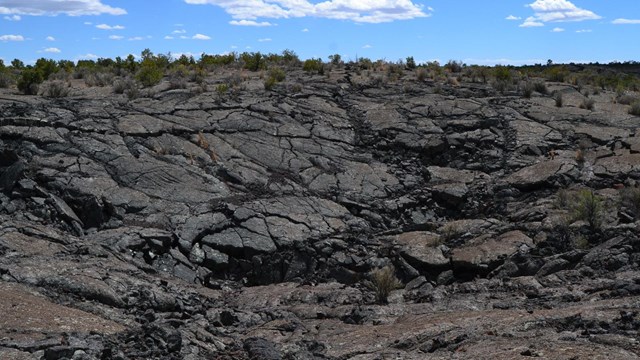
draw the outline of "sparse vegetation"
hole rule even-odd
[[[42,96],[50,98],[62,98],[68,96],[70,92],[70,88],[69,84],[65,81],[59,80],[50,80],[43,83],[41,87],[42,89]]]
[[[119,79],[113,82],[113,89],[114,93],[119,94],[123,94],[127,91],[131,89],[137,88],[138,86],[134,80],[130,78],[127,78],[123,79]]]
[[[146,59],[141,63],[140,68],[136,74],[136,80],[140,82],[144,87],[150,87],[158,84],[162,80],[163,76],[163,72],[158,66],[156,62],[151,59]]]
[[[561,92],[556,92],[554,96],[555,104],[556,107],[562,107],[563,105],[563,96]]]
[[[39,86],[44,80],[42,72],[37,69],[32,67],[27,68],[23,69],[17,83],[18,90],[27,95],[36,95],[38,92]]]
[[[416,63],[413,57],[411,56],[410,56],[406,58],[406,65],[407,69],[412,70],[416,68]]]
[[[570,204],[573,220],[581,220],[587,222],[591,230],[596,231],[601,229],[604,212],[603,200],[601,196],[596,195],[591,189],[583,189],[576,192]]]
[[[303,70],[308,73],[314,73],[323,74],[324,72],[324,66],[322,60],[318,58],[319,59],[312,59],[314,58],[304,61],[303,66]]]
[[[264,86],[266,90],[270,90],[278,83],[283,81],[286,77],[286,73],[281,68],[277,67],[272,67],[269,71],[266,78],[264,82]]]
[[[628,112],[629,114],[637,116],[640,116],[640,100],[638,101],[634,101],[636,102],[632,103]]]
[[[549,94],[548,93],[548,89],[545,83],[540,81],[538,81],[533,83],[534,90],[539,93],[543,95]]]
[[[585,109],[593,111],[594,110],[595,100],[590,98],[587,98],[585,97],[579,106],[581,109]]]
[[[393,290],[400,288],[402,284],[399,279],[395,276],[395,269],[391,266],[385,266],[385,267],[371,271],[370,274],[370,279],[365,282],[366,286],[375,292],[376,301],[380,304],[388,304],[388,297]]]
[[[523,85],[522,90],[522,96],[525,98],[529,98],[532,96],[534,89],[534,85],[528,82],[527,82]]]

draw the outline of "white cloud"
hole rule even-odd
[[[523,19],[521,17],[517,17],[513,15],[510,15],[505,18],[507,20],[514,21]]]
[[[367,44],[362,47],[363,49],[367,49],[372,48],[372,45]]]
[[[179,30],[175,30],[171,33],[174,34],[183,34],[187,32],[186,30],[182,29],[177,29]]]
[[[79,60],[94,60],[99,58],[99,56],[91,53],[87,53],[89,54],[80,55],[76,57],[76,61]]]
[[[115,8],[104,4],[99,0],[44,0],[30,1],[8,0],[0,0],[0,14],[15,15],[29,15],[33,16],[52,15],[56,15],[65,14],[71,16],[94,15],[106,14],[113,15],[123,15],[127,13],[123,8]]]
[[[231,45],[230,48],[232,49],[236,49],[239,47],[235,45]]]
[[[262,38],[257,40],[259,41],[257,42],[270,42],[273,40],[270,38]]]
[[[98,24],[100,25],[96,25],[96,28],[103,30],[121,30],[125,29],[125,27],[121,25],[117,25],[113,26],[106,24]]]
[[[176,39],[172,36],[170,36],[168,35],[163,38],[166,40],[171,40]]]
[[[209,40],[212,38],[206,35],[201,34],[197,34],[193,36],[192,39],[197,40]]]
[[[578,7],[568,0],[537,0],[527,6],[531,8],[534,12],[534,16],[528,17],[523,24],[519,25],[522,27],[541,26],[548,22],[569,22],[591,20],[601,19],[601,16],[598,15],[591,11],[584,9]]]
[[[48,41],[55,41],[56,39],[52,36],[47,36],[46,39]]]
[[[45,49],[42,51],[49,53],[60,53],[61,51],[61,50],[55,47],[50,47]]]
[[[344,20],[349,20],[359,23],[375,23],[390,22],[398,20],[405,20],[430,16],[434,9],[415,3],[411,0],[377,0],[373,1],[353,0],[327,0],[317,3],[312,3],[308,0],[183,0],[189,4],[208,4],[221,7],[235,20],[255,20],[259,18],[291,18],[314,17]]]
[[[617,25],[624,24],[640,24],[640,19],[631,19],[619,18],[612,21],[612,24],[619,24]]]
[[[23,41],[26,39],[21,35],[0,35],[0,41]]]
[[[4,19],[8,21],[19,21],[21,20],[21,16],[17,15],[14,15],[10,16],[5,16]]]
[[[145,39],[145,37],[139,36],[134,36],[136,37],[131,37],[127,40],[132,41],[141,41]]]
[[[563,28],[557,27],[553,29],[552,28],[552,32],[563,32],[566,30]]]
[[[305,28],[300,31],[304,32],[309,32],[309,29],[307,28]]]
[[[121,40],[125,37],[122,36],[116,35],[111,35],[110,34],[109,39],[114,40]]]
[[[269,22],[259,22],[252,20],[248,20],[242,19],[244,20],[233,20],[229,22],[230,25],[241,26],[245,26],[264,27],[272,26],[276,25]]]
[[[544,26],[544,23],[537,21],[536,20],[534,17],[528,17],[523,23],[518,26],[521,27],[539,27]]]
[[[187,36],[182,35],[181,37],[180,35],[180,39],[189,39],[189,37]]]
[[[590,33],[593,31],[590,29],[580,29],[582,30],[577,30],[576,33]]]
[[[84,25],[91,25],[94,23],[90,22],[84,22]]]

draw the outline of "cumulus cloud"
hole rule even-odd
[[[520,25],[521,27],[542,26],[548,22],[571,22],[602,19],[600,18],[602,17],[589,10],[583,9],[578,7],[568,0],[537,0],[527,6],[531,8],[534,12],[533,16],[529,17]]]
[[[3,42],[10,41],[23,41],[26,39],[21,35],[0,35],[0,41],[5,41]]]
[[[512,21],[521,20],[521,17],[517,17],[513,15],[509,15],[504,19]]]
[[[117,35],[116,35],[112,35],[108,37],[110,38],[108,39],[115,40],[121,40],[125,37]]]
[[[166,40],[173,40],[174,38],[175,37],[171,36],[168,35],[163,38]]]
[[[205,35],[201,34],[197,34],[193,36],[192,39],[197,40],[210,40],[211,38],[212,37]]]
[[[80,55],[76,57],[76,61],[79,60],[94,60],[99,58],[99,56],[91,53],[86,54]]]
[[[552,28],[552,32],[563,32],[566,30],[563,28],[557,27],[553,29]]]
[[[257,40],[259,41],[257,42],[270,42],[273,40],[270,38],[262,38]]]
[[[539,27],[544,26],[544,23],[538,21],[533,17],[528,17],[523,23],[518,26],[521,27]]]
[[[43,51],[47,53],[60,53],[61,51],[61,50],[55,47],[50,47],[43,50]]]
[[[307,28],[305,28],[300,31],[304,32],[309,32],[309,29]]]
[[[180,30],[175,30],[171,33],[176,34],[183,34],[187,32],[187,31],[183,29],[178,29]]]
[[[367,49],[372,48],[372,45],[367,44],[362,47],[363,49]]]
[[[259,22],[252,20],[248,20],[242,19],[244,20],[233,20],[229,22],[230,25],[241,26],[245,26],[264,27],[272,26],[276,25],[269,22]]]
[[[111,15],[123,15],[127,13],[126,10],[102,4],[101,0],[42,0],[32,1],[10,0],[0,0],[0,14],[13,15],[29,15],[33,16],[52,15],[56,15],[65,14],[71,16],[94,15],[108,14]]]
[[[621,25],[622,24],[640,24],[640,19],[631,19],[619,18],[612,21],[613,24]]]
[[[590,33],[593,31],[590,29],[580,29],[582,30],[577,30],[576,33]]]
[[[139,36],[134,36],[136,37],[131,37],[127,40],[132,41],[141,41],[145,39],[145,37]]]
[[[19,21],[21,20],[21,16],[17,15],[13,15],[9,16],[5,16],[4,19],[8,21]]]
[[[96,28],[103,30],[121,30],[125,29],[125,27],[121,25],[117,25],[113,26],[106,24],[98,24],[100,25],[96,25]]]
[[[398,20],[405,20],[430,16],[434,9],[415,3],[410,0],[379,0],[373,1],[351,0],[327,0],[314,4],[307,0],[183,0],[189,4],[208,4],[218,6],[225,10],[235,20],[255,20],[259,18],[292,18],[315,17],[344,20],[349,20],[360,23],[377,23],[390,22]]]
[[[55,41],[56,39],[52,36],[47,36],[46,39],[48,41]]]

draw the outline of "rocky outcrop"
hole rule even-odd
[[[529,99],[499,94],[486,84],[464,83],[457,85],[420,81],[408,70],[400,80],[373,86],[362,72],[336,67],[323,77],[292,70],[284,83],[265,91],[258,74],[250,74],[234,96],[192,88],[171,90],[163,83],[138,100],[112,94],[109,88],[75,88],[70,98],[54,99],[19,95],[9,88],[0,90],[0,287],[0,358],[32,359],[111,359],[144,358],[181,359],[376,359],[380,358],[485,359],[596,357],[631,359],[639,357],[637,303],[640,299],[640,242],[637,217],[628,197],[620,209],[621,189],[634,190],[640,180],[636,118],[618,103],[604,110],[586,111],[570,104],[557,109],[550,95],[536,95]],[[370,271],[392,265],[404,286],[390,291],[387,305],[378,305],[371,284]],[[589,186],[601,211],[598,228],[578,218],[572,190]],[[575,92],[570,85],[554,84],[558,91]],[[211,74],[207,81],[212,88],[222,79]],[[608,102],[611,94],[603,91],[595,101]],[[303,89],[292,94],[293,84]]]

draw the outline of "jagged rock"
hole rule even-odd
[[[0,314],[0,358],[145,359],[379,359],[515,358],[536,355],[549,358],[637,358],[638,315],[630,308],[640,297],[638,227],[627,205],[617,212],[619,189],[639,182],[637,117],[628,114],[628,106],[609,101],[615,94],[605,89],[590,97],[597,102],[594,112],[577,108],[584,97],[571,84],[547,82],[550,91],[562,92],[567,105],[557,108],[551,95],[537,92],[529,99],[509,90],[500,95],[489,83],[467,83],[474,69],[450,76],[451,84],[434,77],[418,81],[416,72],[389,63],[388,74],[347,63],[324,68],[325,75],[307,74],[292,64],[284,66],[287,79],[267,92],[260,73],[220,67],[206,75],[207,88],[188,81],[186,89],[172,89],[167,80],[131,100],[107,87],[86,87],[83,79],[69,79],[74,91],[64,99],[17,95],[15,88],[0,89]],[[605,198],[605,226],[597,233],[579,224],[565,226],[575,209],[570,192],[586,185]],[[392,265],[401,284],[387,278],[388,304],[381,305],[376,294],[385,279],[373,279],[372,270]],[[230,84],[229,93],[215,91],[222,84]]]
[[[533,240],[518,230],[505,233],[499,236],[485,236],[474,239],[462,247],[458,248],[452,250],[451,259],[453,266],[456,271],[471,273],[476,272],[489,272],[501,264],[508,257],[520,251],[527,251],[534,245]]]
[[[394,237],[395,242],[400,246],[400,254],[414,267],[423,273],[429,274],[433,272],[438,272],[451,265],[449,258],[445,256],[439,246],[441,242],[441,237],[436,234],[428,232],[411,232],[401,234]]]
[[[561,177],[577,178],[577,168],[575,161],[559,160],[549,160],[547,161],[542,161],[536,164],[524,168],[512,174],[506,179],[507,183],[515,187],[523,189],[530,189],[538,187],[548,187],[553,185],[554,181]]]

